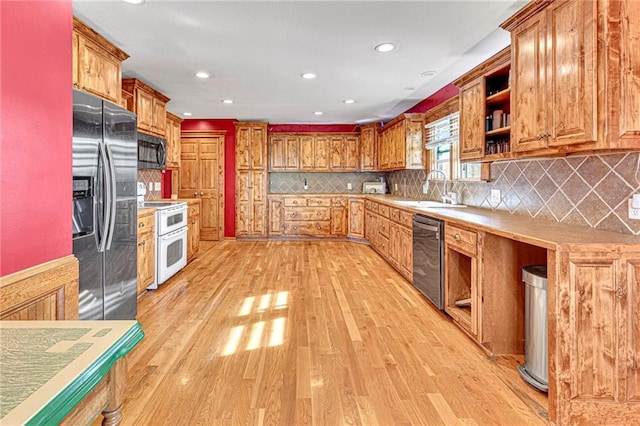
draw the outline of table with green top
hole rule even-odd
[[[126,356],[144,336],[140,325],[136,320],[121,321],[0,321],[0,425],[42,424],[89,424],[102,413],[104,425],[118,425],[122,417],[121,410],[124,398],[126,375]]]

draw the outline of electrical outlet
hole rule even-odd
[[[149,182],[148,185],[149,191],[153,191],[153,182]]]
[[[494,204],[499,204],[501,199],[501,191],[498,189],[492,189],[490,195],[490,202]]]
[[[394,185],[394,191],[397,191],[398,189],[398,185],[396,182]]]
[[[628,202],[628,218],[637,220],[640,219],[640,208],[633,208],[632,203],[633,203],[633,199],[629,199]]]
[[[155,189],[156,191],[160,191],[161,189],[161,183],[159,182],[155,182],[154,185],[155,185]]]
[[[351,183],[347,183],[347,188],[348,190],[352,190],[352,185]]]

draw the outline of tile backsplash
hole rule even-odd
[[[633,193],[640,192],[640,152],[603,155],[573,156],[565,158],[520,160],[495,163],[491,164],[491,182],[455,182],[449,185],[449,190],[458,193],[462,204],[502,211],[565,223],[592,227],[598,229],[640,235],[640,220],[628,219],[628,200]],[[431,183],[427,194],[422,194],[422,186],[426,173],[422,170],[395,171],[388,174],[388,186],[393,194],[439,201],[442,194],[442,181]],[[490,203],[490,193],[493,188],[501,191],[501,201],[496,204]],[[398,184],[397,191],[393,184]]]
[[[366,172],[350,173],[346,172],[308,173],[292,173],[269,173],[269,193],[362,193],[362,182],[374,181],[378,180],[386,174],[382,172]],[[304,190],[304,182],[306,178],[308,189]],[[350,182],[353,188],[348,191],[347,186]]]
[[[139,169],[137,172],[137,182],[144,182],[147,188],[147,192],[145,198],[146,201],[152,200],[156,200],[161,199],[161,190],[155,190],[155,184],[154,186],[154,190],[149,191],[149,183],[158,183],[162,181],[162,170],[146,169]]]

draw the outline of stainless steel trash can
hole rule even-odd
[[[525,266],[522,271],[525,288],[525,364],[517,367],[520,374],[525,381],[536,389],[544,392],[548,392],[548,350],[547,327],[547,267],[542,265]]]

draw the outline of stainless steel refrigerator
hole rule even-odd
[[[135,114],[94,96],[74,89],[73,94],[73,252],[79,261],[79,318],[85,320],[135,319],[137,311],[137,215],[136,192],[137,170],[137,118]]]

